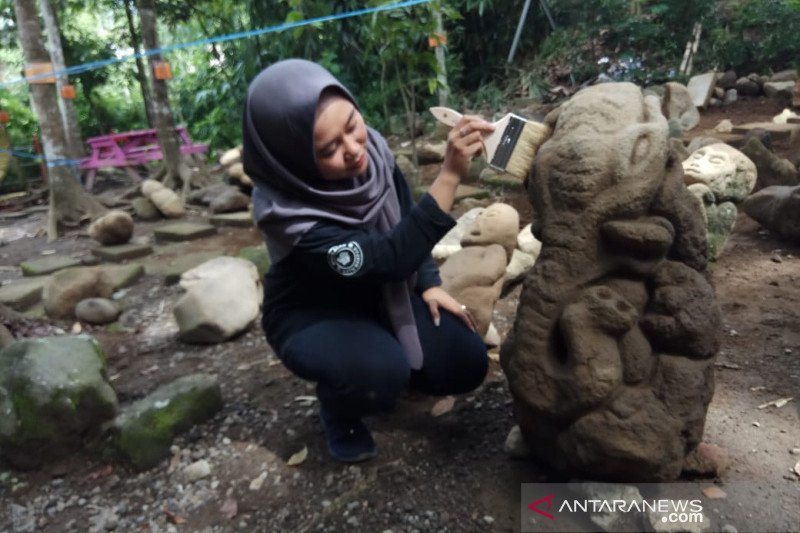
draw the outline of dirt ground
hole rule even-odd
[[[219,377],[226,406],[216,417],[177,439],[173,457],[146,472],[135,472],[120,465],[103,463],[89,453],[75,455],[37,471],[21,472],[0,467],[0,530],[83,531],[88,529],[130,531],[518,531],[521,482],[564,481],[536,461],[509,459],[502,446],[514,423],[508,386],[497,362],[492,362],[485,384],[471,394],[458,397],[452,410],[439,418],[429,415],[436,398],[410,396],[403,398],[397,413],[368,420],[380,450],[377,459],[355,466],[344,466],[327,457],[311,386],[290,374],[275,357],[257,325],[233,341],[209,347],[179,343],[171,309],[181,289],[147,275],[125,293],[121,332],[87,325],[80,328],[98,338],[108,358],[108,374],[122,404],[138,399],[161,384],[188,373],[209,372]],[[718,527],[730,524],[739,531],[800,531],[800,478],[790,471],[800,459],[792,450],[800,447],[800,246],[779,241],[742,213],[720,259],[709,266],[723,315],[722,346],[716,365],[716,391],[708,413],[704,441],[722,447],[730,457],[730,467],[714,482],[723,487],[744,486],[707,513]],[[88,258],[89,237],[75,232],[52,244],[36,234],[45,219],[39,214],[11,223],[0,223],[0,231],[25,235],[0,248],[0,281],[20,277],[18,263],[48,250]],[[254,229],[231,229],[165,253],[182,254],[200,250],[223,249],[227,254],[262,241]],[[771,101],[752,100],[750,105],[708,111],[698,131],[732,115],[734,121],[763,120],[780,111]],[[494,322],[503,336],[513,321],[519,292],[519,286],[497,302]],[[211,463],[211,475],[198,481],[186,481],[182,468],[201,458]],[[530,209],[522,191],[504,191],[494,197],[520,207],[524,224],[529,221]],[[287,459],[306,446],[309,457],[298,467],[286,466]],[[782,397],[795,397],[786,406],[759,409],[758,405]],[[136,236],[147,237],[154,224],[137,224]],[[70,321],[50,325],[67,332],[78,330]]]

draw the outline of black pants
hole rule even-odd
[[[316,382],[319,400],[334,416],[352,418],[392,410],[399,395],[408,388],[434,395],[456,394],[469,392],[481,384],[487,372],[488,362],[486,348],[479,335],[469,330],[462,321],[447,311],[441,310],[441,325],[435,327],[428,307],[418,295],[412,294],[412,306],[424,355],[423,367],[419,370],[411,370],[400,344],[390,331],[376,319],[359,316],[346,316],[322,320],[296,333],[285,342],[279,356],[285,366],[301,378]]]

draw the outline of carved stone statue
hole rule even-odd
[[[607,83],[582,90],[545,119],[553,128],[553,136],[538,150],[528,192],[535,211],[533,231],[543,244],[538,260],[524,282],[515,323],[501,351],[501,363],[509,381],[522,434],[533,453],[552,466],[575,475],[626,481],[674,480],[681,472],[683,460],[701,441],[707,407],[713,393],[713,358],[718,350],[720,315],[706,272],[706,229],[692,194],[685,188],[681,164],[668,151],[668,126],[655,96],[644,97],[638,87],[629,83]]]
[[[684,171],[684,180],[692,194],[700,200],[700,207],[707,226],[708,254],[710,259],[716,259],[722,250],[727,239],[733,228],[738,212],[734,203],[744,200],[751,192],[756,184],[757,176],[756,166],[748,157],[738,150],[724,143],[715,143],[701,148],[692,153],[682,164]]]
[[[686,184],[697,183],[705,183],[714,194],[718,202],[728,201],[739,202],[745,199],[750,193],[755,185],[757,177],[756,166],[748,157],[738,150],[724,143],[717,143],[700,148],[693,153],[683,163]]]

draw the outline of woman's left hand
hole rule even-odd
[[[422,293],[422,298],[427,304],[430,310],[435,326],[439,326],[440,322],[440,308],[445,309],[462,320],[471,331],[478,332],[474,321],[466,306],[461,304],[440,287],[431,287]]]

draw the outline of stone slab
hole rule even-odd
[[[713,94],[716,81],[716,73],[713,71],[697,75],[691,78],[686,86],[691,96],[693,104],[699,108],[705,108],[708,104]]]
[[[781,139],[788,138],[792,132],[798,130],[798,125],[792,123],[782,124],[778,124],[771,122],[753,122],[734,126],[732,132],[735,133],[745,134],[754,129],[762,129],[770,133],[774,139]]]
[[[107,265],[102,267],[109,277],[115,290],[130,286],[143,276],[145,271],[143,265],[136,263],[125,265]]]
[[[209,218],[209,222],[213,225],[219,227],[227,226],[240,227],[252,227],[254,223],[251,213],[247,211],[213,215]]]
[[[161,241],[184,241],[196,239],[212,235],[216,233],[217,229],[212,225],[205,223],[179,222],[177,223],[165,225],[155,229],[154,234],[156,238]]]
[[[41,300],[42,291],[45,284],[49,278],[48,276],[42,276],[20,281],[0,287],[0,303],[7,306],[16,311],[22,311],[32,306]]]
[[[147,261],[145,265],[145,270],[148,275],[152,275],[164,277],[165,284],[170,285],[177,283],[183,273],[207,261],[223,255],[221,251],[204,251],[185,254],[170,258],[161,258],[155,257]]]
[[[132,259],[145,256],[152,253],[152,246],[141,244],[127,243],[129,244],[96,247],[92,249],[92,254],[104,260],[115,262],[120,262],[128,259]]]
[[[81,265],[81,261],[67,256],[53,255],[26,261],[20,264],[23,275],[27,277],[47,275],[62,269]]]

